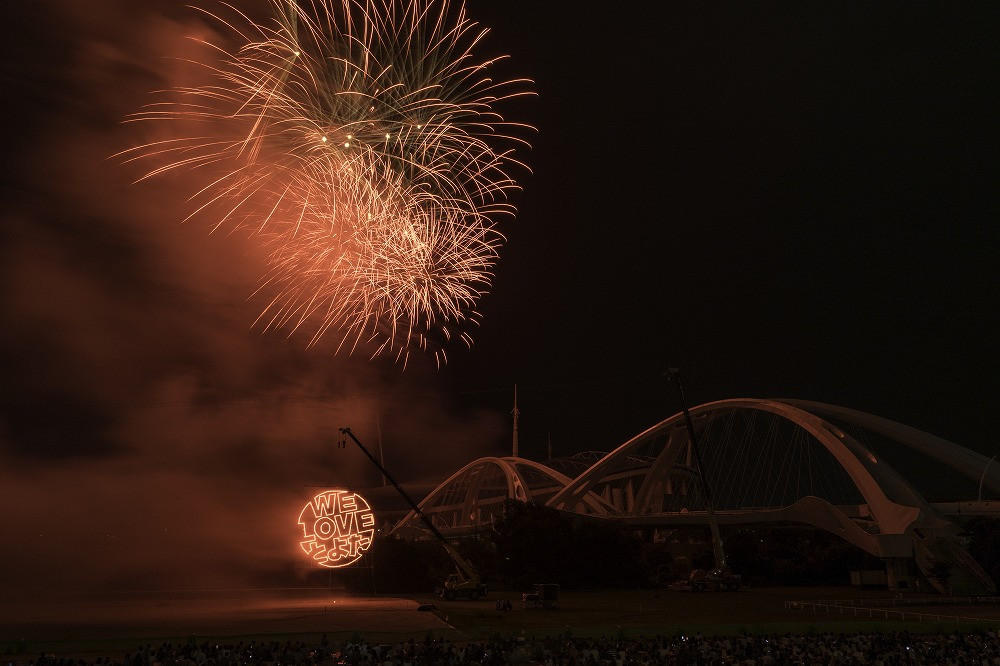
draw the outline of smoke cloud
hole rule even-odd
[[[0,523],[7,547],[0,563],[0,582],[7,590],[196,588],[258,585],[263,581],[289,581],[309,570],[296,544],[297,513],[317,485],[360,489],[377,483],[378,474],[356,448],[337,448],[337,427],[348,426],[372,445],[381,432],[388,466],[401,480],[442,477],[473,458],[492,453],[508,427],[503,414],[477,413],[458,416],[433,390],[439,373],[421,358],[404,371],[392,362],[334,354],[336,340],[306,349],[307,341],[283,331],[262,333],[253,323],[266,303],[255,291],[265,266],[253,238],[211,231],[201,219],[182,224],[197,180],[172,176],[137,182],[143,169],[111,155],[152,138],[151,128],[122,122],[149,100],[148,91],[183,83],[193,70],[186,62],[210,28],[195,13],[171,2],[135,3],[119,0],[67,3],[52,1],[12,5],[13,25],[30,26],[4,44],[2,82],[12,99],[6,124],[11,134],[3,181],[4,208],[0,238]]]

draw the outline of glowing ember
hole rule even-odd
[[[446,361],[444,347],[454,339],[471,344],[467,328],[479,320],[474,306],[488,289],[502,239],[495,218],[515,213],[507,195],[519,188],[510,173],[524,167],[513,155],[513,148],[526,142],[514,136],[527,127],[501,119],[493,105],[525,93],[526,80],[496,80],[490,73],[497,59],[477,60],[472,53],[486,33],[467,17],[463,3],[451,5],[449,0],[271,0],[275,18],[258,25],[234,8],[235,17],[213,17],[234,42],[212,44],[219,61],[204,63],[212,81],[201,87],[178,87],[134,117],[137,121],[174,122],[176,135],[125,151],[130,158],[155,161],[147,177],[182,169],[203,172],[211,183],[192,197],[194,213],[208,212],[215,227],[240,227],[259,238],[272,255],[264,283],[276,293],[259,320],[264,327],[308,331],[312,343],[331,331],[345,350],[370,344],[374,355],[389,354],[404,362],[412,350],[431,350],[441,364]]]
[[[330,490],[318,494],[303,507],[297,522],[302,528],[304,534],[299,546],[320,565],[329,568],[343,567],[358,561],[371,546],[374,534],[375,517],[368,503],[361,495],[344,490]]]

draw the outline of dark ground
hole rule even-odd
[[[846,599],[892,599],[891,593],[847,588],[760,588],[731,593],[691,593],[663,590],[563,592],[555,609],[523,609],[519,592],[494,592],[488,600],[443,602],[429,595],[412,598],[351,598],[324,589],[215,591],[205,592],[27,596],[0,595],[0,652],[6,660],[27,661],[43,653],[88,658],[104,656],[119,660],[137,645],[184,642],[192,638],[221,642],[289,640],[311,642],[326,634],[334,645],[356,634],[371,642],[394,642],[431,635],[456,643],[485,640],[493,635],[536,637],[566,635],[596,637],[629,637],[686,634],[768,634],[907,630],[913,633],[932,633],[964,626],[1000,626],[1000,605],[994,603],[897,606],[894,610],[941,614],[941,619],[902,622],[890,612],[889,620],[786,608],[786,601]],[[496,599],[510,598],[513,610],[497,612]],[[423,603],[434,603],[437,612],[417,611]],[[958,616],[982,620],[957,622],[947,619]]]

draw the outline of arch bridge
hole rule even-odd
[[[690,410],[706,480],[718,524],[799,524],[826,530],[887,561],[891,586],[904,586],[920,572],[942,590],[945,584],[928,574],[935,561],[945,560],[953,564],[947,590],[956,593],[994,593],[993,582],[961,546],[959,516],[1000,514],[1000,463],[944,439],[874,415],[822,403],[782,399],[731,399],[702,404]],[[708,524],[707,505],[683,414],[678,412],[603,455],[576,465],[583,470],[571,477],[550,466],[520,458],[482,458],[466,465],[431,492],[419,507],[445,534],[464,535],[484,527],[497,517],[506,498],[538,502],[559,510],[597,519],[613,519],[637,528],[664,528]],[[420,526],[413,511],[396,526],[397,531]],[[940,504],[927,501],[926,495],[950,499]],[[990,499],[982,501],[984,488]]]

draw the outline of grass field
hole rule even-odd
[[[304,598],[274,600],[251,595],[229,598],[173,598],[159,601],[133,600],[116,604],[80,602],[77,608],[62,606],[46,614],[44,601],[34,615],[16,608],[0,618],[0,654],[7,660],[27,661],[43,653],[79,657],[106,656],[120,660],[127,651],[144,644],[181,643],[190,639],[230,644],[248,640],[315,643],[325,634],[334,645],[357,635],[371,642],[390,643],[429,635],[455,642],[482,641],[495,635],[534,638],[565,636],[628,638],[644,636],[770,634],[830,632],[837,633],[906,631],[920,633],[1000,627],[1000,607],[994,604],[923,606],[911,608],[928,616],[938,612],[943,618],[918,622],[864,617],[786,608],[786,602],[843,599],[889,600],[892,594],[845,588],[760,588],[735,592],[697,593],[663,590],[563,591],[554,608],[522,608],[519,591],[499,591],[480,601],[444,601],[428,595],[407,598],[349,599],[333,600],[323,592]],[[510,598],[512,610],[497,611],[496,599]],[[944,616],[962,616],[981,620],[953,622]],[[434,604],[434,612],[418,611],[419,604]]]
[[[914,609],[926,614],[935,612],[943,616],[940,620],[919,622],[890,619],[847,616],[837,612],[787,609],[785,601],[844,599],[890,599],[894,595],[846,588],[761,588],[737,592],[695,593],[660,590],[633,590],[613,592],[563,592],[555,609],[524,609],[511,594],[513,611],[497,612],[494,602],[445,602],[428,598],[422,601],[435,604],[455,628],[475,640],[494,634],[543,637],[569,633],[580,636],[621,636],[694,634],[713,635],[810,633],[820,631],[842,632],[907,630],[934,632],[960,627],[1000,625],[1000,606],[978,604],[972,605],[922,606]],[[952,621],[945,618],[956,616],[980,618],[986,621]]]

